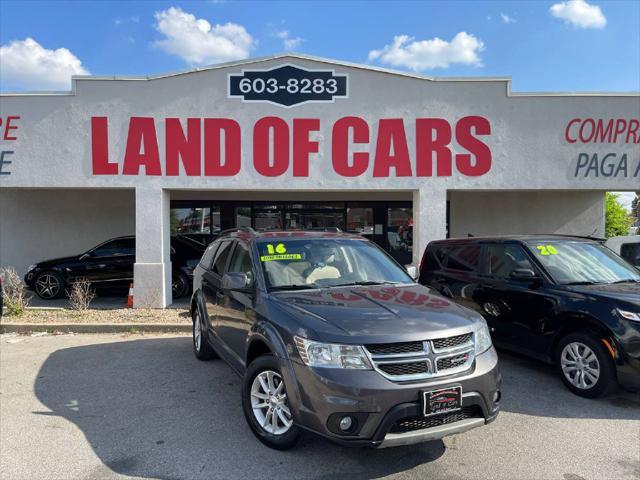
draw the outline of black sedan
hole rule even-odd
[[[74,281],[83,278],[89,280],[94,288],[98,290],[125,288],[133,281],[133,269],[135,261],[135,236],[125,236],[108,240],[81,254],[67,257],[43,261],[29,267],[25,276],[25,282],[28,288],[34,290],[39,297],[46,300],[57,298],[65,294]],[[183,297],[189,294],[193,269],[198,262],[204,250],[204,246],[190,239],[179,235],[171,237],[172,289],[174,299]]]

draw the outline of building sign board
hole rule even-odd
[[[244,69],[241,74],[228,74],[228,81],[229,97],[239,97],[244,102],[266,102],[286,107],[290,107],[307,103],[333,102],[335,98],[348,98],[348,74],[335,74],[334,70],[313,70],[305,69],[295,65],[287,64],[270,69]]]

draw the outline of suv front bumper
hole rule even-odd
[[[494,420],[498,414],[501,379],[496,351],[493,347],[477,357],[471,369],[461,374],[447,377],[436,377],[423,382],[395,383],[373,370],[354,370],[323,368],[311,368],[293,361],[283,370],[289,378],[287,384],[298,388],[288,388],[289,400],[297,424],[301,427],[343,444],[382,447],[404,445],[437,439],[483,425]],[[459,414],[439,418],[422,416],[421,392],[443,388],[452,386],[462,386],[462,409]],[[351,433],[340,434],[336,419],[349,414],[356,420],[357,426]],[[399,422],[407,422],[416,427],[399,429]]]

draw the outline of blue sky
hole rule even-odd
[[[64,89],[71,73],[88,73],[96,75],[131,74],[141,75],[180,70],[233,59],[269,55],[287,50],[437,76],[512,76],[515,91],[640,91],[640,2],[636,0],[608,1],[603,0],[399,2],[330,1],[324,2],[262,2],[225,0],[138,2],[110,1],[23,1],[19,2],[0,0],[0,88],[4,91],[51,89]]]

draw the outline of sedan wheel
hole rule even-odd
[[[254,378],[251,388],[251,405],[255,418],[261,427],[269,433],[273,435],[281,435],[287,432],[293,424],[290,410],[287,404],[287,396],[282,378],[278,373],[271,370],[267,370],[260,373]]]
[[[57,298],[62,289],[62,285],[58,276],[51,272],[46,272],[40,275],[39,275],[35,283],[35,289],[38,296],[47,300]]]
[[[597,358],[593,351],[585,344],[578,342],[573,342],[566,345],[562,351],[561,356],[561,364],[562,370],[567,380],[578,389],[590,389],[596,384],[600,376],[600,366]]]
[[[188,288],[188,282],[186,278],[183,274],[174,274],[172,280],[172,294],[173,298],[180,298],[186,295]]]

